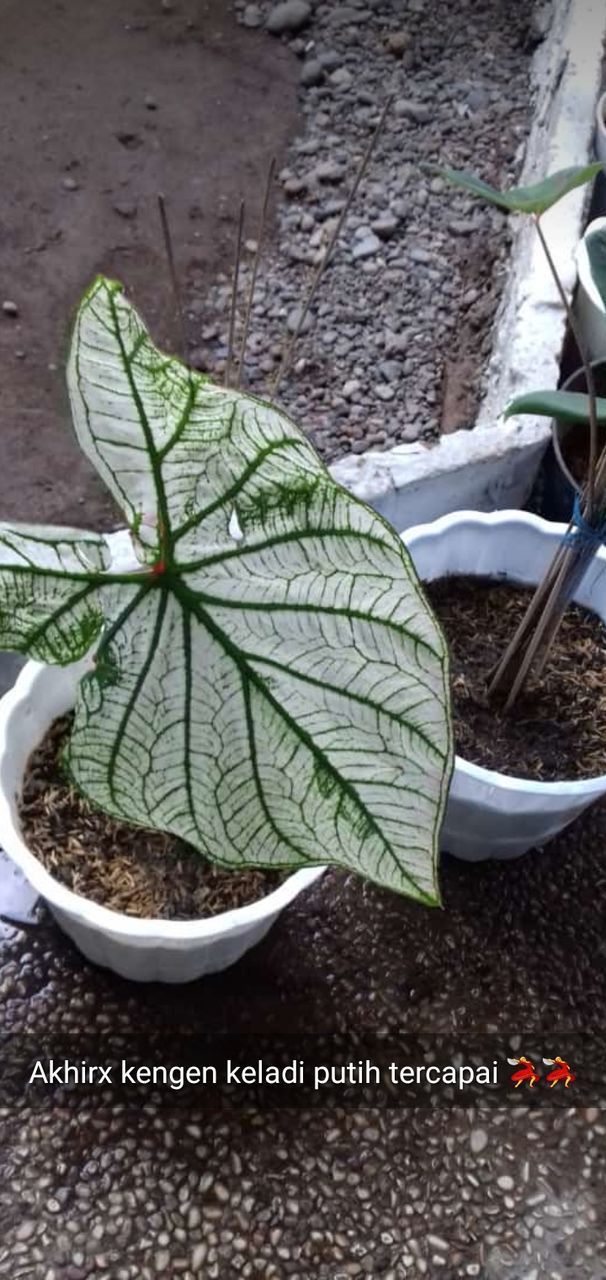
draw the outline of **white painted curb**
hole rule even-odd
[[[504,408],[515,395],[534,389],[555,389],[559,375],[559,363],[565,328],[565,314],[531,223],[518,218],[512,249],[509,278],[497,318],[493,350],[485,375],[486,392],[474,429],[445,436],[434,446],[402,445],[383,453],[369,452],[337,461],[330,469],[335,479],[382,513],[400,530],[466,506],[482,511],[523,505],[530,492],[551,429],[545,418],[500,421]],[[551,30],[533,59],[532,79],[535,110],[521,182],[532,182],[555,170],[582,163],[592,156],[596,98],[599,90],[606,15],[603,0],[554,0]],[[583,223],[588,191],[579,188],[544,216],[544,229],[566,288],[572,292],[576,278],[575,254]]]

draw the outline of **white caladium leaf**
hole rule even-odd
[[[65,664],[83,657],[102,630],[103,617],[98,598],[98,574],[109,565],[111,556],[103,535],[57,527],[52,530],[30,525],[0,525],[0,647],[26,653],[40,661]]]
[[[0,561],[0,646],[18,648],[53,662],[69,662],[95,640],[95,669],[81,682],[68,758],[74,781],[90,800],[114,816],[175,833],[222,864],[281,866],[335,863],[426,902],[437,902],[436,846],[452,764],[446,647],[401,540],[382,519],[334,483],[308,442],[285,414],[252,396],[219,387],[158,351],[118,285],[100,278],[84,297],[76,321],[67,376],[77,438],[125,513],[137,559],[131,572],[116,572],[103,561],[103,538],[71,531],[4,531]],[[31,566],[25,597],[21,561]],[[34,555],[28,537],[45,548]]]

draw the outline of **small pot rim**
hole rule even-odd
[[[596,104],[596,123],[601,132],[606,133],[606,90],[604,90],[599,97]]]
[[[255,924],[282,911],[303,889],[310,886],[324,874],[326,866],[318,864],[298,869],[273,891],[252,903],[212,916],[186,921],[165,920],[157,917],[133,917],[101,905],[65,886],[51,875],[24,841],[18,820],[16,794],[9,795],[0,781],[0,842],[6,853],[23,872],[35,890],[53,907],[68,914],[83,925],[122,937],[147,943],[213,941],[231,933],[237,934]],[[36,693],[36,685],[52,669],[39,662],[28,661],[10,690],[0,698],[0,775],[3,761],[10,750],[10,740],[13,724],[20,716],[26,703]]]
[[[528,511],[506,510],[490,512],[478,512],[471,510],[456,511],[426,523],[410,527],[400,535],[408,549],[418,538],[440,537],[454,525],[463,522],[474,523],[485,530],[516,523],[547,536],[555,545],[567,531],[568,525],[549,521]],[[489,769],[472,763],[457,754],[455,758],[455,768],[462,775],[499,789],[537,795],[552,796],[556,794],[564,796],[579,797],[595,792],[596,796],[603,794],[606,787],[606,773],[585,779],[556,781],[535,781]],[[596,556],[606,565],[606,548],[600,548]]]

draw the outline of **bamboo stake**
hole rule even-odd
[[[187,356],[187,346],[184,321],[184,316],[181,293],[176,270],[175,261],[165,199],[162,194],[158,194],[157,198],[164,243],[167,258],[176,314],[180,332],[181,346],[181,355],[185,360]]]
[[[240,350],[237,374],[236,386],[240,388],[244,367],[247,342],[257,277],[266,225],[267,215],[276,163],[276,158],[272,158],[269,165],[264,198],[260,218],[257,236],[257,248],[254,258]]]
[[[389,98],[383,109],[377,125],[366,149],[354,181],[330,238],[324,254],[312,278],[309,290],[300,312],[297,324],[290,340],[286,343],[279,368],[270,390],[270,399],[276,399],[281,384],[290,366],[294,349],[323,274],[330,260],[348,214],[384,125],[391,103]]]
[[[232,286],[228,346],[224,380],[224,386],[229,387],[231,380],[231,376],[234,348],[237,299],[238,293],[241,252],[245,205],[243,199],[240,203],[235,252],[234,270]]]

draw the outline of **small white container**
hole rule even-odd
[[[578,285],[574,302],[576,317],[584,343],[585,351],[589,360],[593,362],[606,359],[606,309],[592,275],[586,241],[587,237],[594,233],[602,232],[606,226],[606,217],[599,217],[589,223],[578,245],[577,254]]]
[[[73,708],[79,679],[86,668],[86,662],[62,668],[28,661],[11,690],[0,701],[0,843],[48,905],[59,924],[88,959],[111,969],[124,977],[138,981],[185,982],[228,967],[262,939],[283,909],[323,874],[324,867],[305,868],[294,873],[274,891],[258,901],[217,916],[185,922],[134,918],[105,908],[71,891],[52,877],[25,844],[20,829],[17,806],[27,761],[54,720]]]
[[[514,858],[554,837],[594,801],[606,793],[606,774],[582,781],[535,782],[484,769],[457,756],[441,838],[441,848],[467,861]],[[482,513],[461,510],[430,523],[411,528],[402,535],[421,579],[428,581],[448,575],[478,575],[537,585],[567,527],[521,511]],[[599,549],[574,598],[606,621],[606,549]]]

